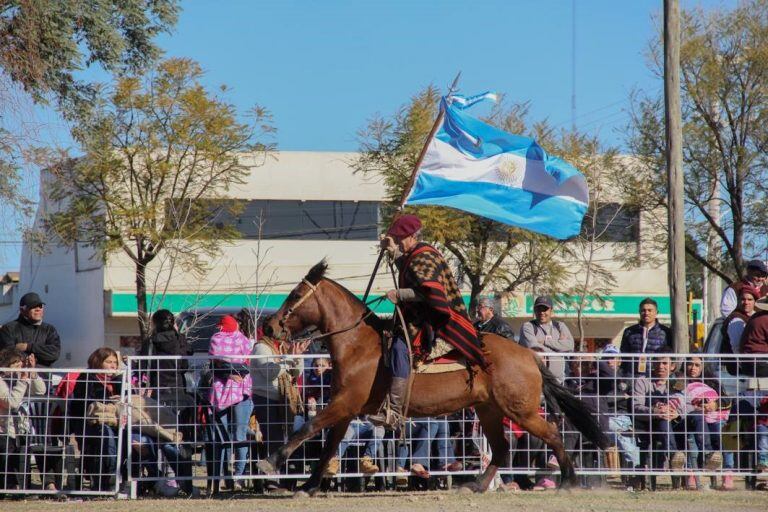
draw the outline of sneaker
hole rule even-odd
[[[679,470],[685,467],[686,458],[684,452],[675,452],[672,457],[670,461],[669,466],[670,470]]]
[[[711,471],[716,471],[722,469],[723,458],[721,452],[717,451],[712,453],[706,458],[704,466],[705,469]]]
[[[548,478],[541,478],[536,484],[533,488],[534,491],[540,491],[551,490],[556,489],[556,485],[554,481]]]
[[[379,467],[375,464],[370,456],[364,456],[360,461],[359,468],[361,473],[366,474],[374,474],[379,472]]]
[[[232,491],[235,492],[242,492],[243,488],[243,483],[238,479],[234,479],[232,483]]]
[[[408,471],[404,468],[398,466],[396,469],[396,473],[398,473],[395,479],[395,483],[397,487],[408,487],[408,476],[407,478]]]
[[[758,473],[768,472],[768,464],[764,463],[761,462],[760,464],[759,462],[756,469]]]
[[[338,457],[333,457],[329,462],[327,467],[324,472],[325,477],[332,477],[336,475],[339,471],[340,467],[340,462]]]
[[[736,490],[735,489],[733,477],[732,475],[724,475],[723,478],[721,490],[728,491]]]
[[[547,467],[552,470],[559,470],[560,468],[559,464],[556,457],[554,455],[550,455],[547,461]]]

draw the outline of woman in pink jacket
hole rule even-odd
[[[228,475],[228,463],[233,447],[235,452],[234,471],[232,489],[236,491],[242,489],[242,482],[240,478],[244,473],[248,456],[247,434],[253,405],[251,398],[252,382],[247,358],[242,357],[250,355],[250,343],[247,337],[239,331],[238,324],[233,316],[227,314],[219,322],[220,331],[212,336],[209,351],[209,356],[215,356],[212,360],[213,380],[209,394],[209,400],[214,409],[217,418],[229,433],[231,443],[220,453],[223,466],[221,474]]]

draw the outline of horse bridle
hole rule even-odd
[[[311,289],[301,297],[291,307],[287,308],[285,313],[278,323],[284,329],[285,323],[290,316],[300,306],[317,291],[318,285],[313,284],[306,279],[302,279],[302,283]],[[307,339],[314,340],[320,339],[349,331],[357,327],[368,317],[373,314],[373,310],[369,309],[364,315],[353,324],[347,327],[307,338]],[[368,306],[378,303],[387,298],[386,296],[382,296],[364,304]]]
[[[317,291],[317,285],[313,284],[306,279],[303,279],[301,282],[308,286],[310,290],[300,298],[297,302],[287,309],[285,313],[279,322],[280,327],[283,328],[285,323],[289,317],[293,314],[294,310],[300,306]]]

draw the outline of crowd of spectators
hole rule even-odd
[[[121,354],[107,347],[92,352],[85,371],[65,375],[54,385],[49,373],[37,371],[56,362],[60,348],[55,328],[43,322],[44,303],[33,292],[22,297],[19,319],[0,328],[0,368],[8,368],[0,376],[0,491],[35,489],[50,492],[86,489],[114,493],[129,474],[140,481],[139,491],[168,496],[196,496],[200,492],[193,484],[194,467],[205,465],[209,492],[243,491],[256,468],[253,462],[273,452],[332,400],[333,368],[325,354],[301,357],[310,347],[308,341],[277,341],[261,335],[251,310],[221,318],[209,345],[209,363],[190,386],[191,364],[185,359],[153,356],[187,356],[192,353],[170,310],[159,310],[152,315],[152,336],[139,350],[135,365],[124,370]],[[622,468],[672,472],[690,490],[713,485],[732,490],[737,468],[768,472],[768,393],[765,381],[768,365],[728,359],[729,354],[762,354],[768,352],[768,298],[761,298],[765,275],[752,271],[753,280],[728,289],[736,296],[736,305],[721,322],[723,367],[697,354],[676,358],[671,330],[658,321],[658,306],[651,298],[639,301],[639,322],[625,329],[619,342],[604,344],[597,353],[569,356],[575,349],[574,339],[566,324],[554,317],[555,303],[551,297],[536,297],[533,306],[534,318],[522,324],[518,334],[497,314],[494,300],[481,298],[475,312],[477,331],[500,335],[542,354],[551,371],[592,409],[612,443],[603,453],[583,445],[571,425],[542,407],[541,414],[560,425],[568,452],[576,454],[577,466],[604,468],[618,473]],[[387,458],[393,462],[388,470],[401,475],[394,482],[430,482],[438,474],[476,471],[490,458],[471,409],[450,416],[409,419],[400,433],[392,434],[362,417],[354,418],[325,473],[330,478],[342,473],[373,477],[384,472]],[[507,490],[556,488],[557,462],[545,446],[508,419],[504,422],[512,450],[511,467],[526,470],[502,476],[500,485]],[[305,474],[317,458],[325,433],[302,448],[296,461],[271,480],[257,480],[265,493],[291,485],[290,473]],[[28,449],[42,428],[46,444],[65,448],[38,453]],[[45,396],[46,409],[36,417],[30,404]],[[132,412],[132,430],[125,432],[126,409]],[[733,390],[727,384],[740,378],[746,388]],[[63,481],[64,467],[78,478]],[[131,397],[124,392],[126,374],[130,380]],[[75,454],[79,467],[65,462]],[[33,462],[40,477],[33,482]]]

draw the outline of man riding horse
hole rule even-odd
[[[489,367],[481,342],[469,318],[458,286],[449,266],[440,252],[428,244],[419,241],[422,224],[416,215],[402,215],[394,221],[382,242],[382,247],[387,250],[394,259],[399,272],[397,288],[387,292],[388,299],[401,307],[414,358],[421,360],[427,359],[434,347],[447,344],[447,348],[458,351],[469,363],[478,365],[486,371]],[[401,425],[411,369],[411,359],[403,330],[399,326],[394,332],[389,355],[391,378],[389,393],[389,409],[368,418],[374,422],[395,430]]]

